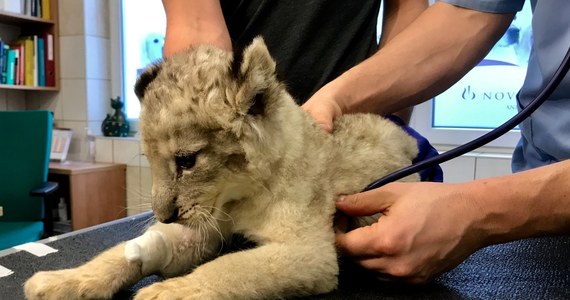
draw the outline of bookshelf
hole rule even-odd
[[[0,10],[0,26],[6,26],[19,31],[19,36],[28,36],[50,34],[53,36],[53,45],[54,75],[55,78],[53,86],[34,86],[14,84],[0,84],[0,89],[28,91],[37,91],[56,92],[60,90],[60,82],[59,78],[60,74],[59,65],[59,33],[58,22],[59,18],[58,13],[58,0],[49,0],[50,5],[50,19],[9,12]],[[7,39],[0,29],[0,37],[5,42],[12,43],[15,39],[8,37]]]

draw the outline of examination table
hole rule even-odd
[[[550,299],[570,299],[570,236],[530,239],[484,248],[474,254],[455,269],[441,276],[431,283],[418,286],[394,283],[376,282],[346,262],[342,264],[339,289],[328,294],[310,297],[308,299]],[[24,299],[22,285],[33,273],[43,270],[53,270],[78,266],[104,250],[118,243],[138,236],[145,227],[151,215],[149,212],[40,241],[59,251],[42,257],[35,256],[25,251],[17,250],[12,248],[0,251],[0,265],[14,273],[0,278],[0,300]],[[131,288],[116,295],[113,299],[130,299],[137,289],[162,279],[156,275],[145,278]]]

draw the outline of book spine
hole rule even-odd
[[[37,35],[34,35],[33,38],[33,60],[34,64],[33,71],[33,86],[38,86],[38,39]]]
[[[20,59],[19,54],[19,50],[17,47],[13,47],[10,49],[14,51],[14,83],[12,84],[18,85],[19,83],[20,72],[19,69]]]
[[[24,41],[25,61],[25,73],[24,78],[26,87],[27,86],[33,86],[33,74],[34,62],[33,57],[34,59],[33,52],[33,42],[30,38],[26,38]]]
[[[37,40],[38,42],[38,86],[46,86],[45,79],[45,58],[44,39],[40,37],[39,36]]]
[[[15,76],[16,53],[16,52],[17,51],[9,49],[8,52],[8,59],[7,64],[8,62],[7,77],[6,84],[12,85],[14,84]]]
[[[45,58],[45,80],[46,86],[50,86],[55,87],[55,71],[54,48],[54,42],[53,35],[49,33],[44,35],[45,45],[45,52],[44,50]]]
[[[31,16],[37,16],[37,0],[31,0]]]
[[[9,66],[8,65],[8,59],[9,45],[4,43],[2,52],[3,52],[4,59],[4,63],[3,70],[4,79],[3,83],[5,84],[7,83],[8,71]]]
[[[24,45],[25,44],[21,43],[18,45],[19,57],[18,61],[19,61],[18,65],[19,73],[18,84],[20,85],[24,85],[25,67],[25,52]]]
[[[51,0],[41,0],[42,2],[42,18],[49,20],[51,19]]]
[[[4,42],[0,40],[0,84],[5,84],[6,82],[6,75],[5,66],[6,58],[4,54]]]
[[[42,12],[43,14],[42,7],[42,0],[36,0],[37,4],[37,14],[36,16],[40,18],[43,18]]]

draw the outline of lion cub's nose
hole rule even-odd
[[[163,223],[168,224],[173,222],[177,220],[179,212],[179,208],[175,208],[171,215],[163,219],[163,216],[156,216],[157,220]]]
[[[152,204],[152,209],[155,217],[157,221],[164,223],[171,223],[177,220],[179,212],[179,210],[176,204],[177,197],[176,196],[169,200],[171,201],[166,201],[159,199],[153,199]]]

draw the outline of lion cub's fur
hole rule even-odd
[[[416,142],[394,124],[374,115],[345,115],[335,122],[333,135],[322,131],[303,110],[297,106],[275,75],[275,63],[259,37],[243,53],[243,60],[219,49],[203,46],[177,55],[147,69],[137,82],[136,91],[142,103],[141,120],[142,145],[150,163],[153,177],[152,206],[156,219],[172,224],[156,223],[140,237],[112,248],[77,269],[36,273],[24,286],[28,299],[58,299],[109,298],[120,289],[128,287],[146,275],[157,273],[171,278],[142,289],[136,299],[263,299],[323,293],[336,289],[338,269],[332,224],[336,197],[360,191],[373,180],[411,163],[417,152]],[[257,243],[258,247],[216,257],[221,244],[236,232]]]

